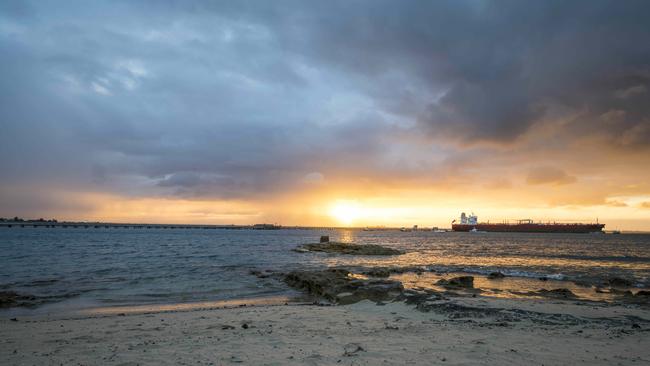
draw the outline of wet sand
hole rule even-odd
[[[648,364],[650,360],[650,309],[635,306],[569,301],[459,297],[427,304],[426,311],[416,310],[414,305],[397,302],[380,305],[367,301],[345,306],[290,305],[266,305],[205,309],[187,306],[174,309],[141,309],[137,311],[114,312],[96,311],[84,314],[22,317],[15,320],[0,318],[0,365],[50,364],[101,364],[124,365],[148,364],[223,365],[239,363],[257,365],[305,364],[310,365],[395,365],[468,364],[491,365],[563,365],[570,364],[609,365]]]

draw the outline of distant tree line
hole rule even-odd
[[[56,223],[59,222],[55,219],[49,219],[47,220],[43,218],[35,219],[25,219],[15,216],[17,217],[11,218],[4,218],[0,217],[0,222],[45,222]]]

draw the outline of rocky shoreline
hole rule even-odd
[[[242,304],[228,308],[176,308],[185,310],[152,311],[135,313],[112,313],[82,316],[0,318],[0,364],[56,364],[73,362],[83,364],[246,364],[352,364],[427,365],[434,363],[455,364],[523,364],[532,358],[544,364],[623,365],[648,362],[650,320],[649,291],[617,290],[623,281],[612,279],[600,291],[614,292],[620,300],[613,303],[584,301],[567,288],[545,289],[520,294],[529,300],[488,297],[477,285],[487,280],[499,284],[510,279],[502,273],[492,273],[482,277],[445,273],[444,277],[429,281],[430,270],[422,267],[329,268],[282,271],[267,269],[249,271],[251,275],[263,280],[279,281],[316,299],[313,303],[291,303],[264,305]],[[31,298],[15,293],[3,294],[3,304],[26,304]],[[403,279],[410,276],[423,278],[430,282],[431,288],[410,287]],[[550,282],[538,280],[541,285]]]
[[[276,280],[317,299],[335,304],[350,304],[365,300],[380,302],[400,301],[409,298],[418,299],[473,296],[490,296],[489,292],[508,293],[512,296],[526,298],[540,298],[560,300],[599,302],[595,300],[585,299],[568,288],[559,286],[567,281],[557,282],[558,288],[540,288],[533,290],[503,290],[475,287],[475,281],[479,280],[484,287],[486,283],[498,284],[509,277],[499,272],[490,273],[486,276],[474,276],[458,273],[441,273],[419,266],[366,267],[345,268],[339,267],[283,272],[269,269],[261,270],[250,270],[250,274],[261,279]],[[613,278],[591,288],[594,293],[608,295],[609,302],[645,306],[650,306],[650,291],[643,289],[633,291],[623,285],[630,284],[625,279]],[[40,298],[31,294],[12,291],[0,291],[0,309],[19,308],[34,308],[54,300],[46,298]],[[400,277],[407,276],[418,279],[419,283],[425,282],[425,286],[407,286]],[[426,275],[432,275],[439,279],[427,282]],[[547,284],[547,279],[539,278],[540,284]]]
[[[405,253],[399,250],[378,245],[374,245],[370,244],[364,245],[350,243],[330,242],[328,241],[319,243],[305,244],[301,245],[294,249],[294,251],[301,252],[317,252],[332,253],[354,255],[376,255],[381,256],[400,255]]]
[[[379,303],[390,301],[406,301],[413,304],[452,297],[475,297],[483,294],[484,290],[474,287],[474,276],[462,275],[439,280],[431,285],[435,288],[406,288],[402,282],[391,277],[395,273],[402,274],[411,272],[416,275],[421,274],[421,269],[410,268],[377,268],[366,271],[360,271],[356,273],[348,269],[340,268],[332,268],[320,270],[293,271],[286,274],[278,273],[274,275],[291,287],[335,304],[345,305],[365,300],[369,300]],[[522,292],[512,291],[512,294],[520,297],[554,299],[559,300],[597,302],[581,298],[569,289],[563,288],[546,289],[542,288],[538,290]],[[616,295],[616,303],[646,306],[650,306],[650,291],[640,290],[635,293],[628,291],[620,291],[610,286],[606,291]],[[506,276],[491,275],[484,277],[490,281],[498,281]]]

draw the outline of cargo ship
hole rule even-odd
[[[477,216],[473,214],[467,215],[463,212],[460,218],[460,223],[455,220],[452,221],[452,230],[463,232],[519,232],[542,233],[601,233],[606,224],[594,223],[559,223],[553,222],[543,223],[535,222],[529,219],[521,220],[517,220],[513,223],[503,222],[505,223],[479,223]]]

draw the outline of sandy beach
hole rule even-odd
[[[138,311],[123,313],[104,313],[100,311],[70,316],[53,315],[0,320],[0,364],[7,365],[49,364],[54,365],[148,365],[165,364],[196,365],[224,365],[238,363],[256,365],[306,364],[311,365],[341,364],[346,365],[428,365],[433,364],[456,365],[476,364],[485,365],[566,365],[570,364],[609,365],[646,364],[650,361],[650,310],[632,306],[567,301],[506,299],[464,297],[430,304],[429,311],[421,311],[401,301],[379,305],[366,300],[356,304],[343,306],[289,305],[238,306],[233,308]]]

